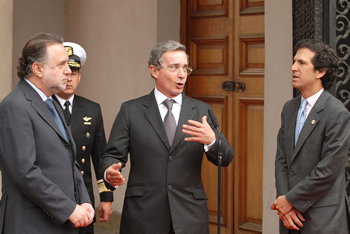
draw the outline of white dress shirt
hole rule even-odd
[[[311,110],[312,109],[319,98],[324,90],[323,87],[322,89],[312,96],[306,99],[307,103],[307,104],[305,108],[305,118],[306,120]],[[301,100],[305,99],[303,98],[303,96]]]

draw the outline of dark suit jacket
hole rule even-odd
[[[210,106],[198,100],[190,98],[183,94],[183,101],[178,125],[172,147],[170,147],[153,91],[148,95],[123,103],[114,123],[110,136],[106,151],[100,162],[100,173],[104,172],[111,164],[121,162],[124,167],[128,160],[128,153],[130,153],[131,166],[124,203],[121,224],[121,233],[127,234],[158,233],[168,233],[172,222],[175,233],[180,234],[184,233],[199,234],[209,233],[208,222],[207,196],[204,190],[201,178],[201,167],[204,150],[204,145],[197,142],[187,142],[183,139],[187,136],[182,131],[182,125],[187,123],[189,119],[200,121],[202,117],[212,111]],[[233,158],[233,149],[221,133],[223,158],[222,165],[227,167]],[[208,159],[217,165],[218,139],[206,154]],[[208,118],[210,125],[215,120]]]
[[[92,179],[91,160],[93,164],[97,181],[104,178],[99,174],[99,162],[100,158],[104,152],[106,145],[106,139],[104,130],[103,121],[100,105],[81,96],[75,95],[73,100],[71,120],[70,121],[70,125],[72,133],[76,146],[76,157],[81,169],[81,172],[92,203],[95,204],[94,199]],[[109,191],[100,193],[100,201],[113,201],[113,192]],[[51,96],[56,100],[61,107],[55,95]]]
[[[300,133],[296,146],[294,147],[294,137],[297,114],[300,104],[301,98],[300,96],[289,101],[285,105],[282,112],[281,127],[278,134],[278,145],[275,165],[276,169],[275,173],[276,181],[277,196],[286,195],[287,200],[298,210],[302,213],[305,219],[304,226],[299,232],[307,234],[314,233],[322,234],[339,233],[348,233],[348,207],[345,184],[345,168],[347,161],[347,156],[350,143],[350,115],[341,102],[330,94],[328,91],[324,91],[321,95],[308,116]],[[280,226],[280,233],[289,233],[281,221]]]
[[[29,233],[76,233],[78,229],[74,228],[73,224],[68,219],[73,212],[77,204],[90,202],[89,197],[75,159],[75,145],[71,133],[67,131],[70,139],[71,145],[66,141],[45,104],[39,95],[26,81],[21,79],[16,87],[0,104],[0,167],[2,174],[2,197],[0,207],[0,232],[5,233]],[[55,105],[64,125],[67,129],[61,109]]]

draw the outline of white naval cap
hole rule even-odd
[[[86,60],[87,56],[85,50],[78,44],[71,42],[63,42],[63,46],[64,46],[67,52],[69,58],[68,63],[68,65],[69,67],[78,68],[80,69],[84,64]]]

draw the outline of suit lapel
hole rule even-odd
[[[309,137],[313,130],[317,125],[320,119],[319,114],[319,113],[323,111],[325,102],[329,97],[329,92],[325,90],[321,95],[310,112],[307,118],[299,135],[298,140],[295,146],[294,152],[293,152],[291,161],[293,160],[300,150],[304,144],[307,138]]]
[[[80,99],[79,100],[79,96],[75,95],[73,102],[73,106],[71,120],[71,124],[72,134],[73,136],[80,126],[82,122],[82,116],[86,116],[86,107],[84,107]]]
[[[161,117],[157,103],[156,98],[155,100],[154,89],[146,98],[143,104],[145,107],[144,113],[146,117],[163,142],[167,147],[169,149],[170,149],[170,145],[168,141],[167,136]]]
[[[144,112],[146,117],[149,121],[161,139],[168,149],[170,154],[174,150],[179,143],[183,140],[185,135],[182,131],[182,125],[187,123],[188,119],[194,119],[196,113],[198,113],[193,109],[197,106],[182,92],[182,102],[181,111],[173,143],[171,147],[170,147],[164,125],[162,121],[158,106],[154,94],[154,90],[145,98],[144,105],[146,108]]]
[[[23,91],[28,101],[30,101],[31,105],[36,111],[44,120],[50,127],[54,129],[54,130],[60,137],[66,141],[65,138],[59,129],[49,110],[44,102],[39,95],[26,81],[21,79],[18,84],[19,88],[21,88]],[[60,113],[60,109],[55,101],[53,102],[59,114],[61,119],[63,117]]]
[[[173,143],[171,149],[170,154],[171,152],[171,151],[175,149],[178,144],[183,140],[184,140],[185,135],[182,131],[182,128],[183,124],[188,124],[188,120],[190,119],[194,119],[195,112],[196,114],[197,112],[193,110],[196,107],[194,103],[183,93],[182,94],[182,102],[181,111],[178,124],[177,127]]]
[[[294,141],[295,143],[295,131],[297,115],[299,107],[300,107],[301,97],[299,96],[293,100],[292,107],[287,109],[285,114],[284,115],[285,120],[284,121],[284,126],[285,142],[286,152],[288,152],[288,155],[293,155],[295,146]],[[287,157],[288,164],[290,164],[292,157]]]

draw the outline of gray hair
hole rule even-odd
[[[163,61],[162,56],[165,52],[170,51],[182,51],[186,53],[187,59],[189,62],[189,57],[186,52],[186,46],[183,45],[178,42],[170,40],[166,40],[166,41],[160,43],[153,47],[148,61],[149,67],[152,65],[159,69],[163,66],[161,65]]]

